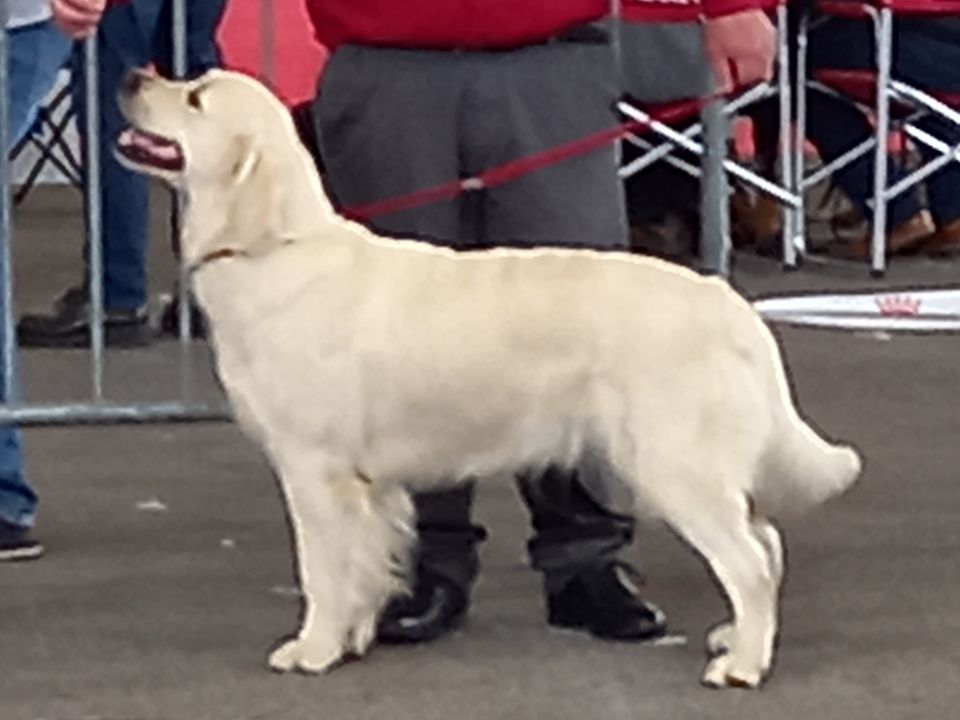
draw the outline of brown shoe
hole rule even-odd
[[[905,255],[914,253],[923,248],[936,229],[931,216],[927,209],[920,212],[898,225],[888,234],[886,246],[888,255]],[[866,260],[871,257],[871,236],[867,235],[849,245],[841,254],[849,259]]]
[[[951,257],[960,255],[960,219],[957,219],[940,228],[931,236],[927,240],[922,247],[922,251],[927,255],[933,257]]]
[[[738,189],[731,201],[731,211],[732,233],[735,238],[735,248],[751,248],[760,254],[776,254],[780,248],[780,237],[782,229],[782,209],[778,202],[767,195],[759,194],[753,198]]]

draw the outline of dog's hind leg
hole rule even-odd
[[[349,653],[365,649],[372,637],[376,614],[397,583],[391,572],[391,549],[402,555],[403,547],[399,538],[407,533],[409,500],[398,490],[378,493],[368,480],[339,463],[333,463],[315,453],[289,453],[277,463],[295,539],[298,569],[304,604],[300,632],[271,653],[269,663],[273,670],[318,673],[332,668]]]
[[[785,567],[784,549],[781,533],[770,521],[763,517],[755,516],[751,518],[751,526],[758,539],[767,551],[768,561],[771,573],[778,587],[783,579]]]
[[[751,517],[751,527],[757,538],[766,551],[768,566],[778,588],[782,580],[784,572],[784,552],[781,534],[773,524],[765,518],[756,515]],[[718,625],[709,632],[706,641],[708,651],[712,656],[728,652],[733,645],[736,627],[732,622],[726,622]]]
[[[758,687],[771,666],[777,627],[777,580],[774,576],[770,553],[752,525],[746,497],[734,490],[738,485],[720,478],[715,482],[694,481],[688,484],[682,481],[684,473],[689,474],[691,469],[687,468],[681,472],[671,473],[670,486],[652,498],[663,518],[705,558],[724,591],[733,611],[732,621],[727,629],[714,631],[722,635],[727,652],[710,660],[703,676],[703,683],[715,687]]]

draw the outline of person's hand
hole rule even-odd
[[[106,6],[108,0],[51,0],[51,7],[54,24],[70,38],[79,39],[85,38],[94,33]]]
[[[744,86],[772,79],[776,50],[776,30],[767,15],[761,10],[748,10],[726,16],[707,19],[705,26],[705,37],[707,58],[713,68],[722,92],[728,92],[739,86]]]

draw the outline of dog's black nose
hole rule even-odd
[[[139,91],[148,77],[147,73],[139,69],[132,69],[126,73],[121,83],[121,91],[126,94],[133,95]]]

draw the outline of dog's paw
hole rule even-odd
[[[284,643],[271,653],[268,662],[271,669],[276,672],[291,672],[296,671],[309,674],[321,674],[336,667],[345,656],[344,648],[339,644],[333,645],[302,638],[295,638]]]
[[[732,623],[720,623],[712,629],[707,635],[706,640],[706,645],[709,655],[714,656],[726,653],[734,646],[736,635],[736,626]]]
[[[758,689],[763,681],[763,671],[759,668],[752,668],[740,667],[729,653],[714,658],[709,661],[702,678],[702,682],[705,686],[718,689],[724,688]]]

